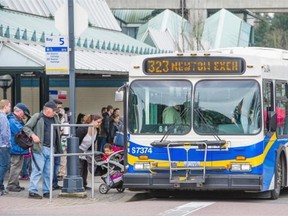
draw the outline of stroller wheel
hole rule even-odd
[[[124,192],[125,190],[125,188],[116,188],[116,190],[120,193]]]
[[[101,184],[99,187],[99,192],[102,194],[106,194],[109,190],[109,189],[108,185],[104,184]]]

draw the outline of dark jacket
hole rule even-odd
[[[115,123],[113,119],[110,121],[109,127],[109,131],[107,140],[109,144],[110,143],[113,144],[114,140],[115,135],[116,137],[116,133],[118,130],[117,123]]]
[[[23,128],[23,130],[27,136],[31,137],[32,134],[36,134],[40,139],[40,143],[39,144],[35,143],[33,145],[33,151],[39,153],[41,153],[43,148],[44,132],[44,119],[40,116],[44,116],[43,115],[42,111],[41,113],[35,113],[25,125]],[[55,144],[55,153],[63,153],[62,147],[60,141],[60,131],[58,126],[57,129],[57,141]],[[58,116],[55,115],[54,118],[55,124],[60,124]]]
[[[17,144],[15,142],[15,135],[23,129],[24,123],[21,118],[18,117],[14,114],[12,113],[7,116],[10,126],[11,136],[11,140],[10,144],[11,144],[10,154],[15,155],[22,155],[30,153],[28,149],[26,150],[22,148]]]
[[[101,134],[99,134],[103,137],[108,137],[109,133],[109,126],[110,120],[110,116],[107,112],[102,114],[103,118],[101,126]]]
[[[86,135],[88,131],[88,127],[78,127],[76,130],[76,137],[80,138],[79,139],[79,147],[80,145],[82,142],[82,141]]]

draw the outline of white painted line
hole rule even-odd
[[[214,202],[193,202],[171,209],[168,210],[157,215],[160,216],[185,216],[191,213],[206,207],[212,204],[214,204]]]

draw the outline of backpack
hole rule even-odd
[[[15,135],[14,140],[15,138],[15,143],[21,147],[21,148],[26,150],[32,147],[33,146],[33,142],[32,138],[26,135],[23,131],[22,129],[21,131],[20,131]],[[34,128],[37,124],[39,120],[42,116],[40,112],[37,118],[36,123],[34,126]]]
[[[21,131],[16,134],[15,137],[15,143],[21,147],[21,148],[26,150],[33,146],[33,142],[31,138],[29,137],[21,130]]]

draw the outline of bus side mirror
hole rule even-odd
[[[268,131],[273,132],[275,132],[277,128],[277,115],[275,111],[268,111],[268,117],[267,115],[268,119],[268,126],[267,124]]]
[[[123,100],[124,95],[123,91],[116,91],[115,94],[115,101],[118,102],[122,102]]]
[[[285,95],[288,99],[288,83],[285,83]]]

